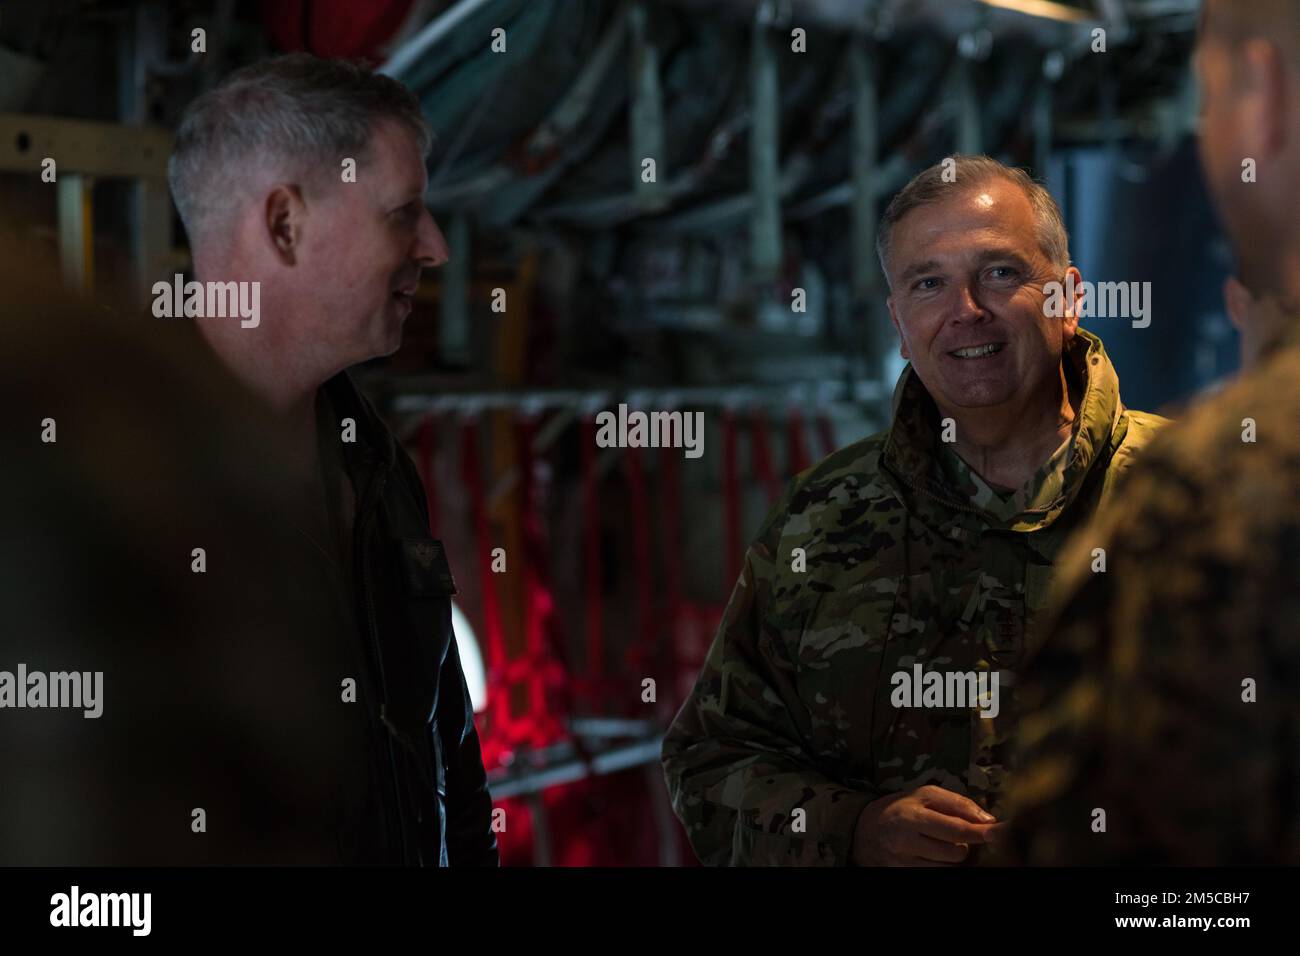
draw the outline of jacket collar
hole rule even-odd
[[[396,461],[396,443],[390,431],[370,402],[360,391],[346,370],[328,380],[322,387],[339,419],[350,417],[356,421],[357,443],[353,446],[345,445],[345,455],[351,468],[358,464],[381,467],[386,470],[391,470]]]
[[[940,455],[955,456],[938,442],[938,413],[933,399],[910,364],[903,370],[893,396],[893,416],[884,451],[883,464],[903,485],[948,508],[977,513],[991,527],[1020,531],[1035,530],[1049,525],[1077,496],[1093,466],[1107,458],[1124,429],[1118,377],[1098,337],[1080,328],[1066,349],[1062,359],[1070,364],[1066,374],[1073,374],[1083,387],[1075,428],[1069,446],[1049,460],[1011,500],[1019,507],[1007,508],[1003,502],[990,501],[988,488],[982,482],[955,488],[952,476],[966,466],[944,468]]]

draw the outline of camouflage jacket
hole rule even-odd
[[[1300,864],[1300,719],[1295,696],[1300,679],[1300,315],[1294,314],[1281,341],[1242,379],[1202,403],[1156,441],[1127,480],[1117,504],[1069,545],[1061,560],[1058,626],[1044,618],[1044,643],[1027,666],[1023,689],[1022,764],[1007,800],[1013,819],[1008,859],[1035,864]],[[1099,547],[1107,556],[1104,573],[1092,553]]]
[[[890,429],[842,449],[795,478],[753,541],[701,674],[665,737],[662,758],[673,805],[699,858],[707,864],[846,864],[857,817],[867,803],[883,795],[932,783],[966,795],[998,815],[1008,738],[1017,724],[1012,694],[1002,692],[998,716],[982,717],[971,707],[944,709],[892,706],[891,676],[919,665],[927,671],[1000,672],[1002,688],[1013,686],[1029,627],[1044,604],[1053,561],[1068,531],[1086,518],[1164,419],[1123,409],[1115,373],[1098,338],[1081,331],[1067,351],[1066,366],[1082,393],[1074,434],[1020,491],[1000,497],[938,439],[937,408],[910,366],[899,379]]]

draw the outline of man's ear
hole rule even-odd
[[[887,298],[886,303],[889,311],[891,322],[898,336],[900,345],[900,354],[903,359],[910,361],[910,355],[907,348],[906,341],[902,333],[893,302],[893,297],[892,295]]]
[[[1063,278],[1064,290],[1064,313],[1062,321],[1063,340],[1067,342],[1071,340],[1077,331],[1083,298],[1086,293],[1082,276],[1079,269],[1071,265]],[[1068,295],[1072,291],[1074,295]]]
[[[1240,72],[1245,95],[1239,101],[1246,113],[1241,115],[1238,128],[1251,139],[1242,144],[1248,156],[1272,156],[1284,148],[1287,135],[1288,107],[1287,97],[1293,88],[1288,81],[1287,58],[1277,41],[1263,38],[1252,38],[1242,44],[1237,68]]]
[[[266,235],[274,248],[278,257],[286,264],[291,265],[296,262],[301,246],[306,214],[305,204],[300,191],[296,184],[276,184],[267,195],[264,206]]]
[[[1287,58],[1276,41],[1262,37],[1251,37],[1236,45],[1232,53],[1231,80],[1232,113],[1235,133],[1233,147],[1243,157],[1251,157],[1262,166],[1284,148],[1287,135],[1288,83]]]

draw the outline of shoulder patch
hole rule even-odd
[[[411,593],[418,596],[447,596],[458,593],[450,569],[442,543],[434,539],[418,539],[404,538],[399,540],[400,551],[399,560],[403,570],[403,576]]]

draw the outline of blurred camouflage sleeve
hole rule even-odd
[[[1297,862],[1295,787],[1300,731],[1292,698],[1300,673],[1295,621],[1300,618],[1295,524],[1280,513],[1295,508],[1295,455],[1289,465],[1264,444],[1242,446],[1237,412],[1189,431],[1183,445],[1161,445],[1121,490],[1116,507],[1077,537],[1061,563],[1054,627],[1026,670],[1019,762],[1009,799],[1011,859],[1030,864],[1194,864]],[[1096,547],[1105,550],[1106,567],[1098,572]],[[1294,427],[1278,419],[1275,435]],[[1191,441],[1207,431],[1218,440]]]
[[[705,865],[848,865],[856,819],[876,794],[836,778],[833,768],[821,766],[806,742],[811,719],[798,691],[795,656],[787,642],[794,629],[780,620],[776,555],[790,492],[768,517],[757,541],[750,548],[717,634],[693,690],[668,731],[663,746],[663,764],[675,812],[682,821],[695,852]]]

